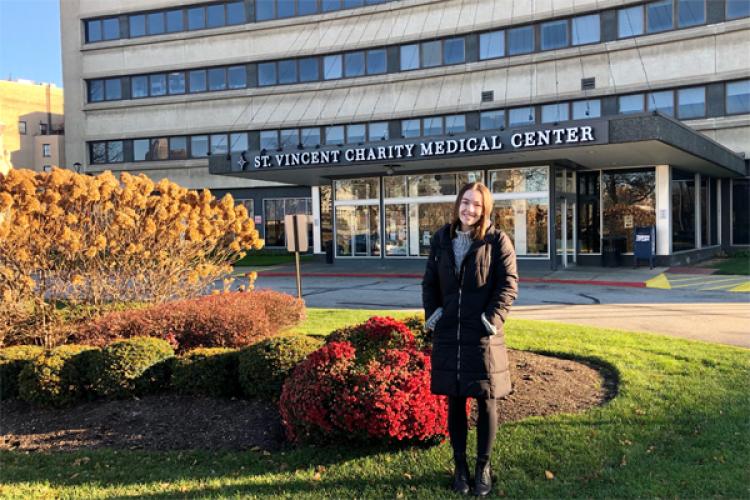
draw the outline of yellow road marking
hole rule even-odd
[[[720,285],[716,287],[701,288],[700,290],[705,290],[707,291],[721,289],[729,289],[730,287],[734,287],[738,285],[742,285],[743,281],[738,281],[740,282],[727,283]]]
[[[747,281],[729,290],[731,292],[750,292],[750,281]]]
[[[705,284],[711,285],[722,282],[733,281],[735,281],[739,278],[726,278],[728,279],[714,280],[710,280]],[[688,283],[690,284],[676,285],[671,288],[682,288],[692,286],[697,286],[697,284],[693,283]]]
[[[668,289],[672,288],[668,279],[663,272],[662,274],[650,279],[645,282],[647,288]]]
[[[675,283],[691,281],[697,281],[704,280],[708,277],[706,276],[696,276],[698,277],[682,278],[678,278],[668,277],[670,283]]]

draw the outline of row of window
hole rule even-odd
[[[225,154],[248,150],[249,138],[247,131],[228,134],[212,134],[144,139],[92,142],[90,153],[91,163],[114,163],[126,161],[138,161],[203,158],[211,154]],[[259,148],[269,150],[297,148],[311,148],[322,145],[357,144],[391,139],[389,121],[275,130],[259,131]],[[602,117],[602,101],[598,98],[544,104],[538,106],[528,106],[479,112],[478,130],[491,130],[531,125],[539,120],[543,124]],[[702,118],[706,116],[706,86],[696,86],[670,90],[663,90],[617,96],[617,114],[627,114],[655,111],[682,119]],[[466,113],[400,120],[400,137],[411,138],[462,133],[468,131]],[[726,82],[724,106],[726,114],[750,113],[750,80]],[[125,160],[123,154],[125,143],[132,143],[132,158]]]
[[[226,67],[178,71],[130,77],[130,95],[126,95],[122,90],[123,80],[119,78],[88,80],[88,101],[95,102],[236,89],[332,80],[389,73],[388,48],[376,48],[345,53],[257,63],[257,80],[251,82],[247,75],[255,67],[243,64]],[[601,21],[599,13],[479,34],[477,57],[482,60],[529,53],[536,50],[535,28],[539,30],[539,50],[550,50],[601,42]],[[622,38],[673,29],[676,16],[678,29],[706,23],[706,0],[661,0],[618,10],[618,36]],[[467,37],[463,36],[402,45],[390,55],[399,59],[392,67],[404,71],[463,63],[477,58],[467,56]],[[750,0],[727,2],[727,13],[735,16],[750,15]],[[231,4],[220,4],[228,9]]]
[[[171,33],[209,29],[242,24],[250,22],[243,0],[205,5],[195,5],[182,8],[154,11],[87,20],[85,22],[86,43],[90,43],[127,38],[136,38]],[[308,15],[383,3],[391,0],[255,0],[254,20],[258,21]]]

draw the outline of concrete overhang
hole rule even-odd
[[[669,165],[688,171],[719,177],[740,177],[748,175],[746,159],[677,120],[658,114],[643,114],[574,121],[497,131],[488,130],[447,136],[381,141],[355,146],[323,147],[308,151],[338,151],[341,158],[345,149],[362,148],[373,148],[412,144],[417,148],[420,143],[465,139],[471,137],[489,137],[496,133],[505,145],[502,149],[460,154],[372,161],[328,163],[319,165],[254,167],[254,159],[262,154],[271,156],[302,152],[296,148],[277,152],[253,151],[211,157],[209,161],[209,173],[301,185],[322,185],[335,178],[362,177],[392,173],[397,175],[447,170],[557,163],[574,165],[583,170],[660,165]],[[596,132],[596,139],[587,143],[521,148],[506,147],[514,134],[571,127],[578,128],[589,127]]]

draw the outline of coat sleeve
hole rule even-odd
[[[518,294],[518,276],[515,251],[509,237],[502,231],[496,242],[495,255],[491,268],[495,278],[495,287],[492,292],[489,302],[485,311],[485,315],[492,324],[499,328],[504,323],[512,305]]]
[[[423,306],[425,313],[425,318],[430,318],[437,309],[442,306],[442,296],[440,288],[437,261],[438,254],[437,249],[438,244],[436,240],[437,235],[433,235],[430,245],[430,251],[425,271],[422,282],[422,296]]]

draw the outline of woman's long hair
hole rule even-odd
[[[490,224],[490,217],[493,207],[493,203],[492,196],[488,188],[482,182],[472,182],[462,187],[458,194],[454,204],[453,215],[450,230],[451,238],[455,238],[456,232],[461,226],[460,216],[459,214],[461,201],[465,193],[469,191],[478,191],[482,197],[482,214],[478,222],[472,226],[471,235],[472,239],[476,240],[484,238],[486,232]]]

